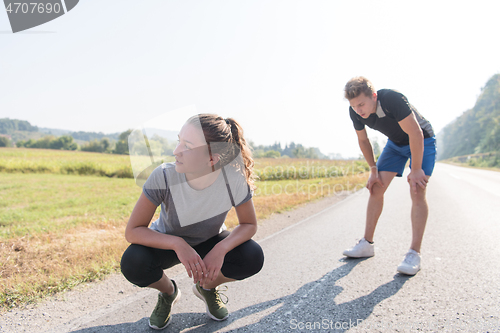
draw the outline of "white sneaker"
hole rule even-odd
[[[362,238],[354,247],[344,250],[343,255],[354,258],[359,258],[370,257],[374,256],[374,245],[370,243],[364,238]]]
[[[397,268],[397,271],[404,274],[409,275],[415,275],[421,268],[420,261],[421,263],[421,255],[417,252],[412,249],[410,249],[407,253],[404,259],[401,263]]]

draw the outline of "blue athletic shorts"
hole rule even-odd
[[[411,153],[409,145],[403,146],[399,146],[389,139],[376,163],[379,172],[384,171],[396,172],[398,177],[402,176],[406,163],[410,158],[410,169],[411,167]],[[422,164],[422,168],[427,176],[431,176],[433,171],[436,159],[436,139],[434,137],[424,139],[424,152]]]

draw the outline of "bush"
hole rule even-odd
[[[262,157],[267,158],[277,158],[281,157],[281,156],[280,152],[272,150],[265,152],[262,156]]]
[[[93,152],[97,152],[102,153],[109,152],[111,144],[108,138],[104,138],[99,141],[97,139],[89,142],[81,146],[81,150],[84,151]]]
[[[77,150],[78,146],[73,140],[72,136],[62,136],[57,138],[53,136],[49,135],[42,138],[38,140],[29,139],[28,141],[18,141],[16,144],[19,148],[23,147],[28,148],[47,149],[66,150]]]
[[[474,167],[493,168],[500,168],[500,153],[486,153],[484,154],[470,155],[468,156],[466,161],[467,165]],[[460,158],[456,158],[455,161],[459,163],[463,163]]]
[[[112,152],[115,154],[129,155],[128,138],[132,131],[131,129],[127,130],[128,131],[123,132],[119,135],[119,139],[116,143],[115,148]]]
[[[6,137],[2,136],[0,136],[0,147],[10,147],[11,145],[10,139]]]

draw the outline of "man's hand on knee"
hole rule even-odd
[[[417,193],[417,187],[419,187],[424,190],[425,190],[428,182],[428,175],[427,177],[422,169],[417,169],[419,170],[411,170],[411,171],[407,178],[412,190],[416,195]]]

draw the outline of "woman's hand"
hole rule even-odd
[[[203,261],[205,265],[206,269],[205,274],[205,278],[202,285],[200,286],[204,287],[204,283],[209,283],[214,281],[218,276],[224,262],[225,252],[221,250],[220,251],[216,245],[204,258]]]
[[[207,268],[204,262],[196,251],[188,244],[184,240],[179,238],[179,244],[176,246],[175,251],[180,261],[184,266],[186,270],[189,277],[193,279],[194,283],[200,282],[201,285],[205,280]]]

